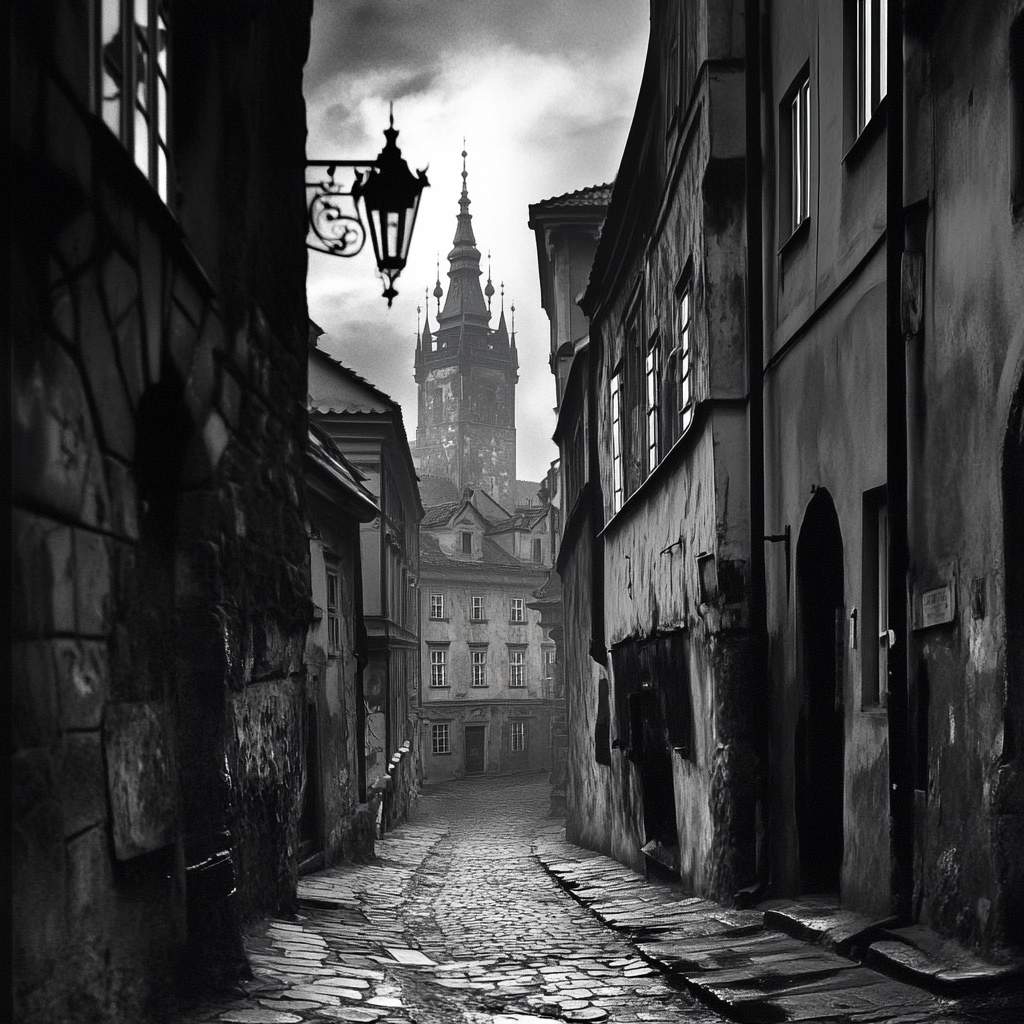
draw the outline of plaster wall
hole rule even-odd
[[[1011,401],[1020,392],[1024,359],[1024,228],[1010,207],[1008,162],[1013,112],[1008,86],[1010,25],[1021,5],[1007,2],[984,9],[953,4],[921,47],[914,85],[934,134],[934,146],[917,154],[913,175],[933,189],[934,205],[922,246],[926,268],[923,329],[908,346],[911,587],[915,610],[922,591],[952,579],[954,602],[952,621],[913,632],[909,673],[917,728],[915,784],[917,791],[916,900],[924,922],[982,948],[1020,937],[1024,915],[1024,876],[1020,864],[1022,784],[1020,741],[1007,724],[1019,714],[1020,694],[1009,690],[1008,635],[1016,624],[1006,621],[1006,575],[1016,570],[1005,561],[1004,526],[1022,510],[1003,506],[1001,475]]]

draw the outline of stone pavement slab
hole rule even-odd
[[[885,931],[882,923],[845,911],[829,898],[788,901],[776,900],[752,910],[730,910],[698,898],[684,896],[679,885],[651,881],[592,851],[579,851],[551,829],[533,845],[538,860],[569,893],[609,927],[629,935],[639,953],[708,1006],[740,1022],[819,1021],[943,1021],[978,1020],[1006,1022],[1023,1020],[1021,990],[1005,987],[992,999],[948,1000],[921,986],[924,981],[956,978],[965,986],[981,977],[991,983],[1008,981],[1013,969],[980,961],[953,944],[945,945],[926,929]],[[904,968],[902,978],[878,973],[871,965],[889,962]],[[868,951],[866,965],[843,954]]]

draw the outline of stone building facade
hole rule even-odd
[[[341,860],[361,860],[373,855],[375,807],[367,801],[363,670],[368,660],[363,608],[360,524],[371,522],[381,514],[374,498],[363,484],[363,475],[348,461],[317,422],[310,420],[305,475],[308,505],[310,544],[310,577],[314,614],[305,650],[307,670],[306,741],[306,782],[299,828],[299,873],[322,868]]]
[[[586,460],[562,441],[563,479],[595,488],[599,501],[578,560],[563,556],[568,632],[586,627],[574,590],[590,586],[594,658],[607,651],[606,679],[567,661],[570,731],[578,790],[570,791],[569,818],[581,839],[632,863],[651,830],[664,846],[678,834],[678,873],[693,890],[724,898],[828,892],[853,911],[919,921],[982,949],[1021,941],[1024,883],[1018,852],[1024,835],[1021,775],[1024,523],[1024,398],[1024,7],[1016,0],[985,6],[951,3],[654,2],[651,41],[640,98],[581,309],[591,317],[589,363],[571,363],[562,402],[592,403]],[[648,453],[669,396],[648,384],[659,382],[694,406],[666,458],[657,434],[657,466]],[[673,789],[651,804],[642,765],[653,744]],[[692,382],[664,375],[666,334]],[[574,399],[576,365],[588,383]]]
[[[550,364],[556,387],[556,423],[554,439],[560,450],[550,489],[554,491],[561,525],[555,556],[555,572],[544,592],[557,592],[558,600],[542,618],[557,618],[549,633],[556,642],[556,677],[564,697],[563,720],[558,720],[559,750],[564,752],[557,780],[569,840],[610,852],[610,829],[606,820],[594,828],[585,793],[597,786],[598,764],[610,760],[608,742],[609,684],[600,659],[592,657],[594,587],[602,581],[592,570],[596,537],[594,507],[600,495],[591,482],[590,443],[594,431],[589,374],[589,323],[576,302],[586,285],[611,194],[611,186],[602,184],[530,205],[529,225],[536,237],[542,305],[550,321]]]
[[[593,654],[601,666],[595,689],[589,665],[573,684],[590,688],[584,719],[574,724],[593,745],[586,771],[580,769],[575,816],[596,842],[633,866],[671,871],[701,896],[726,897],[756,881],[756,815],[759,762],[754,734],[756,685],[749,607],[751,553],[761,549],[751,538],[747,442],[751,419],[744,338],[745,261],[742,3],[653,3],[650,48],[637,107],[581,307],[590,320],[589,369],[595,501],[591,529],[599,533],[591,572],[601,575],[590,633]]]
[[[549,505],[496,519],[494,503],[468,490],[463,500],[429,508],[421,524],[422,670],[419,699],[421,760],[424,782],[434,783],[471,775],[551,770],[552,719],[560,704],[555,694],[554,645],[542,628],[540,612],[530,606],[532,594],[544,584],[548,575],[553,514]],[[513,551],[530,553],[524,560]]]
[[[159,1013],[179,969],[191,980],[233,976],[241,961],[240,922],[294,901],[304,756],[305,638],[311,615],[302,477],[305,424],[306,345],[303,68],[308,46],[311,3],[267,3],[229,15],[216,5],[147,3],[18,2],[12,9],[10,144],[12,423],[13,894],[15,1019],[137,1021]],[[149,119],[134,114],[124,97],[143,98]]]
[[[415,728],[413,701],[419,677],[419,525],[423,512],[400,405],[314,345],[309,352],[309,415],[331,438],[364,479],[364,485],[376,498],[381,514],[360,527],[363,620],[366,632],[366,663],[363,673],[365,756],[365,784],[377,814],[378,828],[389,828],[406,818],[417,784],[412,753]]]

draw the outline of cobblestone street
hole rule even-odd
[[[234,997],[189,1007],[176,1024],[298,1024],[307,1020],[402,1024],[538,1024],[553,1020],[569,1022],[782,1021],[926,1022],[1006,1024],[1018,1020],[1019,986],[985,995],[940,996],[887,976],[811,941],[803,941],[766,926],[762,910],[736,911],[685,895],[675,886],[652,884],[610,859],[565,843],[562,819],[548,818],[549,786],[544,775],[468,779],[432,787],[420,794],[410,821],[377,842],[377,861],[364,865],[345,864],[300,879],[297,916],[263,921],[249,929],[245,944],[254,975]],[[810,912],[840,930],[854,928],[851,917],[809,904]],[[952,973],[971,984],[983,966],[968,957]]]
[[[530,853],[537,835],[560,832],[561,820],[546,818],[550,788],[544,775],[515,778],[468,780],[426,790],[417,802],[412,821],[376,845],[382,863],[328,870],[299,881],[300,911],[295,920],[270,920],[251,930],[246,944],[256,979],[246,984],[246,996],[232,1003],[194,1007],[181,1022],[290,1022],[311,1021],[526,1024],[535,1016],[573,1021],[659,1022],[721,1020],[669,986],[655,970],[643,962],[628,941],[605,927],[557,885]]]

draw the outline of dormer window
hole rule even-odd
[[[465,555],[473,555],[473,537],[472,532],[462,530],[461,535],[462,553]]]

